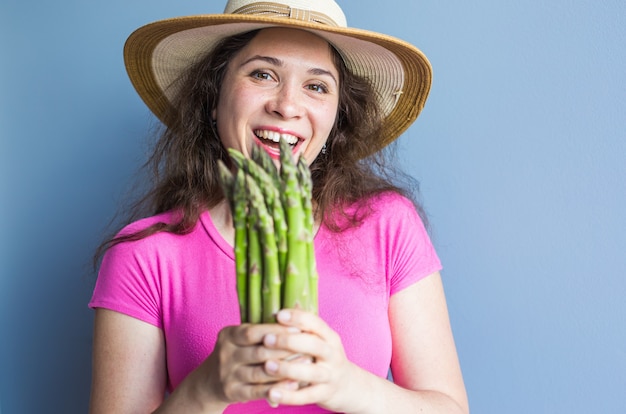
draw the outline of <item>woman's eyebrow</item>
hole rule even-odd
[[[308,70],[308,73],[319,76],[327,76],[333,79],[334,83],[338,85],[338,82],[335,76],[329,71],[325,69],[319,68],[312,68]]]
[[[243,66],[251,62],[258,60],[263,61],[275,66],[281,67],[285,64],[283,61],[277,58],[268,56],[259,55],[255,55],[247,59],[239,66]],[[310,68],[307,72],[313,75],[322,76],[327,76],[333,79],[336,85],[339,83],[333,73],[325,69],[321,68]]]
[[[259,55],[254,55],[242,63],[241,66],[243,66],[247,64],[256,60],[260,60],[271,64],[277,66],[283,66],[283,62],[280,59],[272,57]]]

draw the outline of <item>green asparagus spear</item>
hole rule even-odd
[[[235,178],[233,174],[223,162],[224,161],[218,160],[218,167],[220,179],[220,183],[225,197],[231,207],[231,211],[234,211],[233,197],[233,193],[235,181]]]
[[[274,225],[272,217],[268,212],[262,192],[252,176],[248,174],[246,183],[248,187],[250,201],[251,211],[250,215],[257,221],[260,241],[262,249],[262,322],[275,322],[275,314],[280,310],[281,304],[281,281],[276,240],[274,230]]]
[[[310,171],[303,158],[295,162],[291,153],[291,147],[281,139],[281,165],[280,173],[265,150],[253,147],[252,159],[247,159],[237,150],[228,150],[238,169],[236,176],[232,174],[224,164],[220,163],[220,178],[224,193],[231,206],[235,228],[235,250],[237,286],[242,322],[273,322],[276,312],[282,307],[294,307],[317,312],[317,287],[318,279],[313,244],[313,218],[311,200],[312,185]]]
[[[268,212],[272,216],[279,263],[280,274],[284,276],[286,264],[287,247],[287,225],[279,187],[277,187],[271,174],[253,160],[246,160],[245,164],[248,174],[253,177],[260,188],[266,204]]]
[[[246,218],[247,222],[248,247],[247,252],[247,281],[248,289],[247,293],[248,305],[248,323],[262,323],[262,249],[257,225],[258,219],[253,213],[252,209],[248,209],[248,214]]]
[[[306,220],[302,203],[301,190],[297,175],[297,168],[288,143],[284,140],[280,140],[281,159],[281,168],[280,173],[283,183],[283,191],[288,228],[287,238],[288,244],[287,264],[284,280],[283,307],[309,309],[309,281],[307,259],[307,242],[311,236],[307,232]]]
[[[254,145],[251,152],[251,159],[257,164],[266,172],[270,175],[275,186],[278,190],[281,186],[279,172],[276,166],[271,158],[268,153],[257,145]]]
[[[304,158],[300,156],[297,163],[298,171],[298,176],[302,191],[302,200],[303,206],[309,238],[307,241],[307,259],[309,282],[309,292],[310,298],[308,310],[314,313],[318,313],[318,274],[316,264],[313,229],[314,227],[314,220],[312,208],[312,183],[310,170]]]
[[[235,232],[234,244],[236,275],[236,282],[241,318],[242,322],[248,322],[248,295],[249,291],[248,280],[248,227],[247,218],[248,214],[245,184],[245,174],[243,170],[239,169],[234,179],[232,193],[232,207],[233,221]]]

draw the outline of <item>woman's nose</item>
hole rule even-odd
[[[298,117],[303,115],[304,107],[301,102],[301,98],[298,94],[298,88],[295,86],[287,84],[283,84],[276,88],[273,96],[269,100],[267,104],[268,111],[269,111],[283,118],[291,118]]]

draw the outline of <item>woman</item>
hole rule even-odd
[[[230,0],[224,14],[165,20],[139,29],[128,40],[125,51],[128,72],[139,94],[166,127],[150,161],[157,173],[154,188],[143,201],[151,216],[131,223],[107,244],[90,307],[96,309],[91,413],[256,413],[271,412],[319,413],[328,412],[359,413],[468,413],[468,404],[450,326],[439,271],[441,267],[415,207],[385,176],[384,148],[416,119],[430,87],[430,66],[419,50],[397,39],[346,27],[344,15],[332,0],[291,1],[284,4]],[[235,289],[232,215],[217,180],[218,159],[230,164],[226,149],[235,148],[247,156],[257,144],[276,158],[278,139],[290,142],[294,156],[303,156],[312,169],[316,224],[315,247],[319,278],[319,316],[296,309],[280,310],[275,324],[241,324]],[[309,354],[313,359],[290,360],[293,354]],[[385,378],[391,368],[394,382]]]

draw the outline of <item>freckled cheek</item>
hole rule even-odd
[[[320,135],[324,135],[324,138],[327,138],[331,131],[334,125],[337,114],[336,106],[328,106],[330,107],[325,107],[315,115],[317,130],[319,131]]]
[[[226,94],[222,95],[218,107],[218,127],[221,125],[225,130],[236,131],[242,130],[249,122],[253,114],[258,111],[261,105],[258,94],[250,93],[249,89],[241,88],[233,88]]]
[[[305,151],[305,155],[310,164],[319,154],[323,146],[326,142],[334,124],[334,114],[326,114],[325,116],[317,120],[314,129],[315,132],[314,139],[306,149]]]

